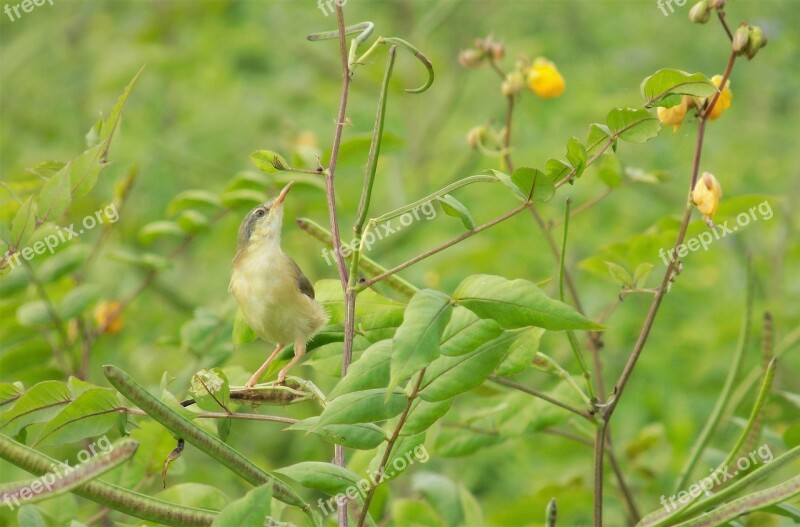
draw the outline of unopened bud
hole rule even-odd
[[[752,59],[757,54],[758,50],[767,45],[767,39],[763,32],[759,26],[751,26],[749,36],[749,42],[746,51],[748,59]]]
[[[507,97],[518,94],[525,86],[525,79],[522,73],[518,71],[513,71],[507,75],[506,80],[502,84],[502,94]]]
[[[737,28],[732,41],[732,47],[733,51],[740,55],[744,54],[746,50],[749,43],[750,33],[749,26],[745,25],[742,25]]]
[[[462,50],[459,54],[458,60],[461,65],[466,68],[477,68],[481,66],[484,58],[484,53],[476,49],[468,49],[466,50]]]
[[[711,8],[716,9],[722,9],[724,8],[726,4],[726,0],[711,0],[710,5]]]
[[[485,126],[475,126],[468,131],[467,138],[467,142],[470,147],[476,150],[483,141],[487,134],[487,130]]]
[[[710,221],[717,209],[720,200],[722,196],[722,190],[720,185],[714,175],[705,171],[697,182],[692,192],[691,197],[693,202],[698,208],[706,220]]]
[[[505,55],[505,49],[503,45],[499,43],[493,43],[490,48],[490,52],[494,61],[498,61],[503,59]]]
[[[701,0],[692,7],[689,13],[689,18],[692,22],[701,24],[705,24],[709,20],[712,10],[708,0]]]

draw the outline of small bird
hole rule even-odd
[[[277,382],[282,383],[291,367],[303,356],[307,342],[328,322],[328,315],[316,299],[313,286],[292,258],[281,250],[281,231],[284,211],[283,204],[292,186],[291,181],[277,197],[251,210],[242,221],[238,233],[238,249],[233,261],[233,268],[229,289],[236,299],[245,320],[257,335],[266,341],[275,344],[276,348],[246,384],[246,388],[252,388],[271,363],[288,343],[294,343],[294,358],[280,371]]]

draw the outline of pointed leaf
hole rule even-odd
[[[38,202],[39,213],[43,221],[49,220],[53,221],[58,219],[69,207],[71,200],[71,194],[69,172],[67,169],[62,169],[48,180],[43,186],[40,192]]]
[[[269,516],[271,511],[272,489],[272,484],[264,484],[248,491],[244,497],[232,502],[224,508],[214,520],[210,527],[226,527],[234,525],[240,527],[263,527],[269,524],[265,520]]]
[[[514,171],[511,178],[515,185],[519,187],[524,194],[526,199],[530,195],[532,200],[536,202],[546,202],[553,197],[555,193],[554,180],[540,170],[527,167],[520,167]]]
[[[680,103],[681,97],[667,97],[671,95],[686,95],[706,98],[715,94],[716,88],[705,75],[698,73],[690,74],[681,70],[671,69],[663,69],[644,79],[641,85],[641,92],[646,102],[645,107],[659,106],[670,107]]]
[[[468,230],[474,229],[476,225],[475,222],[467,208],[455,198],[449,194],[445,194],[436,198],[445,213],[449,216],[457,218],[460,218],[465,228]]]
[[[274,471],[277,473],[282,474],[300,483],[307,488],[318,490],[329,495],[344,494],[351,487],[355,487],[360,479],[358,475],[347,469],[330,463],[320,462],[302,462]]]
[[[382,421],[395,416],[402,412],[407,403],[407,397],[403,392],[397,391],[390,393],[389,398],[384,387],[356,392],[346,393],[330,401],[320,416],[318,428],[331,424],[346,424],[365,423]]]
[[[632,143],[643,143],[656,136],[661,128],[661,124],[657,117],[648,111],[643,109],[617,108],[610,111],[607,117],[607,125],[613,132],[619,138]]]
[[[74,442],[85,438],[100,436],[116,425],[119,407],[114,391],[104,388],[91,388],[82,393],[64,408],[44,427],[36,440],[36,444],[54,445]]]
[[[392,340],[384,340],[373,344],[362,353],[358,360],[351,364],[346,375],[334,388],[328,395],[328,399],[334,399],[339,396],[347,393],[376,388],[384,387],[389,384],[393,345]]]
[[[45,422],[49,420],[71,401],[71,396],[66,384],[58,381],[43,381],[30,388],[25,394],[20,397],[12,407],[0,415],[0,433],[12,437],[16,435],[24,428],[33,423]]]

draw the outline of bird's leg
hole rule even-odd
[[[275,349],[272,353],[262,365],[253,375],[250,379],[245,386],[245,388],[250,389],[257,384],[259,377],[264,373],[271,363],[285,346],[284,344],[278,344]]]
[[[279,373],[277,381],[277,385],[283,383],[289,370],[295,365],[304,354],[305,352],[306,345],[305,341],[298,340],[295,343],[294,351],[295,355],[292,359]]]

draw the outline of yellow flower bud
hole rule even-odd
[[[676,132],[682,123],[688,110],[690,103],[690,97],[686,96],[683,96],[681,102],[677,105],[670,108],[658,107],[656,112],[661,123],[665,125],[673,125],[673,132]]]
[[[467,142],[470,147],[474,149],[477,149],[487,136],[488,132],[485,126],[475,126],[468,131],[467,138]]]
[[[517,71],[513,71],[507,75],[506,80],[502,84],[502,94],[507,97],[515,95],[523,89],[525,82],[524,78],[521,72]]]
[[[528,73],[528,87],[538,96],[542,98],[555,98],[560,96],[565,90],[565,81],[557,69],[554,63],[544,58],[538,57],[534,62]]]
[[[476,49],[469,49],[460,51],[458,58],[459,62],[463,67],[468,68],[477,68],[481,66],[485,57],[484,53]]]
[[[701,24],[705,24],[709,20],[711,13],[712,9],[710,5],[708,0],[701,0],[694,5],[691,9],[689,13],[689,18],[692,22]]]
[[[692,191],[691,198],[693,202],[698,208],[706,220],[710,221],[717,210],[719,202],[722,196],[722,190],[720,185],[714,175],[708,172],[704,172]]]
[[[93,314],[96,325],[101,330],[103,334],[113,335],[119,332],[123,327],[121,319],[119,315],[122,308],[122,303],[118,301],[103,301],[98,304],[95,309]]]
[[[733,94],[729,88],[730,84],[730,80],[728,79],[719,96],[712,110],[708,115],[709,120],[715,120],[722,114],[724,110],[728,109],[730,106]],[[719,88],[723,77],[719,75],[715,75],[711,80],[714,85]],[[713,96],[708,98],[707,102],[710,102],[713,98]]]

